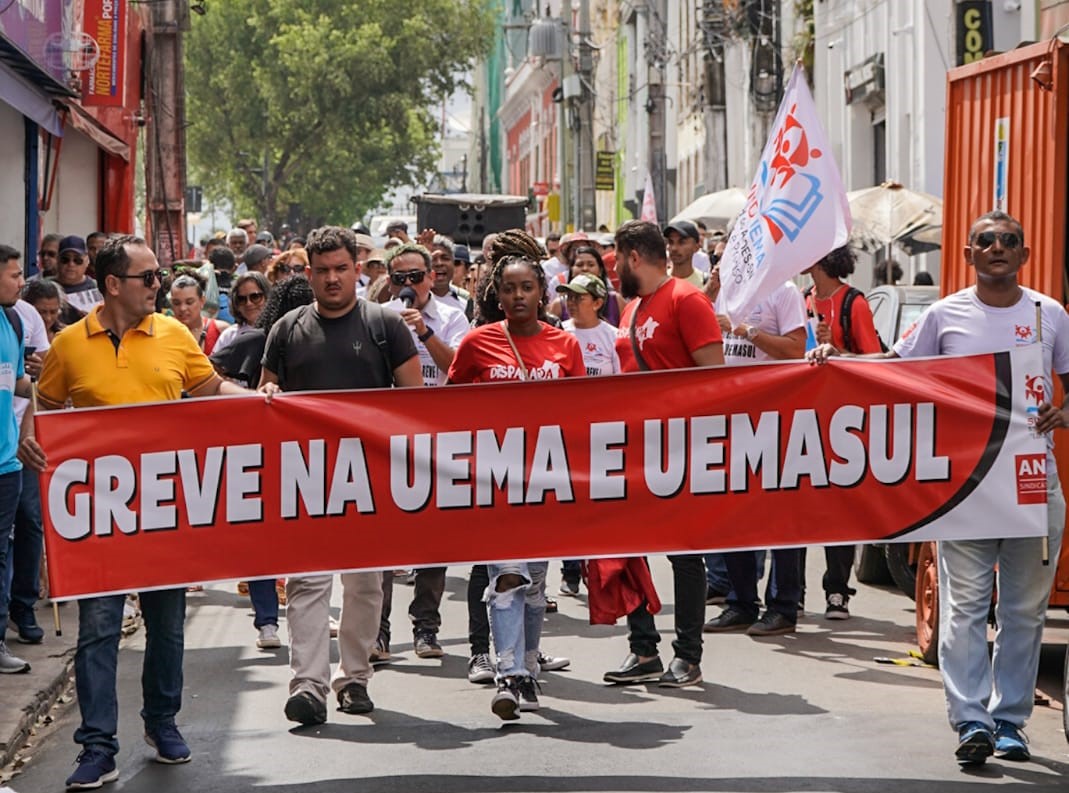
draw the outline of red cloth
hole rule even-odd
[[[629,329],[632,314],[637,311],[636,336],[639,348],[650,369],[655,370],[689,368],[695,365],[692,353],[708,344],[722,342],[722,334],[710,300],[699,288],[681,279],[670,277],[654,292],[642,298],[629,301],[620,319],[616,348],[623,372],[634,372],[639,370],[630,342]]]
[[[516,357],[507,340],[500,321],[472,330],[465,336],[457,349],[447,378],[453,383],[494,382],[519,379]],[[555,379],[565,377],[582,377],[586,375],[581,348],[573,335],[541,322],[541,331],[535,336],[528,337],[512,335],[513,342],[522,358],[529,380]]]
[[[852,339],[852,345],[847,345],[844,341],[841,314],[847,289],[845,284],[828,299],[817,299],[814,291],[805,297],[807,312],[814,312],[827,322],[832,335],[832,345],[841,350],[847,350],[859,354],[879,353],[882,349],[878,335],[875,329],[871,310],[863,294],[856,297],[851,304],[850,326]]]
[[[615,624],[618,619],[632,612],[645,601],[647,610],[653,615],[661,610],[661,602],[657,593],[646,560],[641,557],[622,558],[594,559],[585,562],[585,575],[588,592],[588,602],[591,624]]]

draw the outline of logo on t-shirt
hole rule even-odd
[[[542,366],[529,368],[525,373],[528,380],[538,380],[559,379],[563,377],[563,373],[560,363],[544,360]],[[521,371],[518,366],[497,364],[490,368],[489,375],[491,380],[521,380]]]
[[[644,349],[644,343],[653,338],[657,327],[661,324],[650,316],[647,320],[637,327],[635,335],[640,349]]]
[[[1031,342],[1033,332],[1031,327],[1026,325],[1015,325],[1015,332],[1016,340],[1018,345]]]

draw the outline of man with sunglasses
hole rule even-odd
[[[38,409],[58,410],[70,401],[75,408],[178,400],[184,391],[193,396],[249,393],[219,377],[187,328],[175,319],[155,312],[161,272],[155,256],[143,239],[126,235],[110,238],[98,253],[96,267],[104,291],[102,304],[56,337],[43,365],[38,388]],[[75,681],[82,721],[73,738],[84,747],[66,784],[69,789],[93,789],[118,778],[115,757],[118,752],[116,674],[125,596],[120,594],[80,599],[78,642],[75,657]],[[174,721],[182,703],[185,587],[140,593],[141,610],[146,624],[146,647],[142,670],[143,716],[146,742],[155,749],[157,762],[171,765],[189,761],[190,751]],[[37,471],[44,470],[46,460],[29,427],[21,442],[19,454],[24,464]]]
[[[1044,549],[1041,537],[939,542],[938,547],[940,598],[939,658],[951,726],[958,732],[957,761],[964,766],[983,764],[990,755],[1009,760],[1024,761],[1031,756],[1020,730],[1032,712],[1044,618],[1057,564],[1044,562]],[[1064,390],[1069,391],[1069,315],[1057,300],[1019,285],[1018,273],[1030,256],[1020,222],[1002,211],[983,214],[972,223],[963,257],[976,272],[976,284],[935,302],[889,352],[865,357],[902,357],[979,354],[1009,350],[1022,345],[1041,344],[1045,373],[1036,431],[1048,434],[1046,463],[1048,524],[1046,559],[1058,560],[1066,510],[1053,453],[1051,430],[1069,427],[1069,401],[1056,408],[1048,399],[1053,392],[1050,371],[1057,372]],[[998,626],[990,659],[987,652],[987,619],[996,582],[998,595],[995,613]],[[806,356],[818,364],[841,352],[830,345],[821,345]]]
[[[69,304],[84,315],[103,300],[96,281],[87,275],[89,259],[85,241],[78,236],[66,236],[59,242],[59,250],[58,267],[55,279],[63,288]]]
[[[63,238],[61,234],[49,233],[42,238],[37,260],[38,274],[33,277],[48,278],[54,278],[58,267],[59,249],[59,243]]]

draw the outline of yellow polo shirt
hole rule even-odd
[[[178,400],[183,390],[194,396],[207,390],[219,377],[187,328],[177,320],[157,313],[146,316],[137,326],[127,331],[116,348],[111,335],[101,324],[98,316],[101,306],[95,306],[87,316],[65,329],[56,336],[44,362],[38,385],[38,400],[43,409],[61,409],[69,398],[75,407],[87,407]]]

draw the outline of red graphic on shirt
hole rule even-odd
[[[1043,378],[1039,375],[1026,377],[1025,384],[1025,397],[1038,405],[1043,403],[1045,394],[1045,390]]]
[[[1016,337],[1021,340],[1027,340],[1031,338],[1032,334],[1032,330],[1030,326],[1015,325]]]
[[[589,352],[597,352],[597,344],[589,341],[586,345],[586,350]]]

